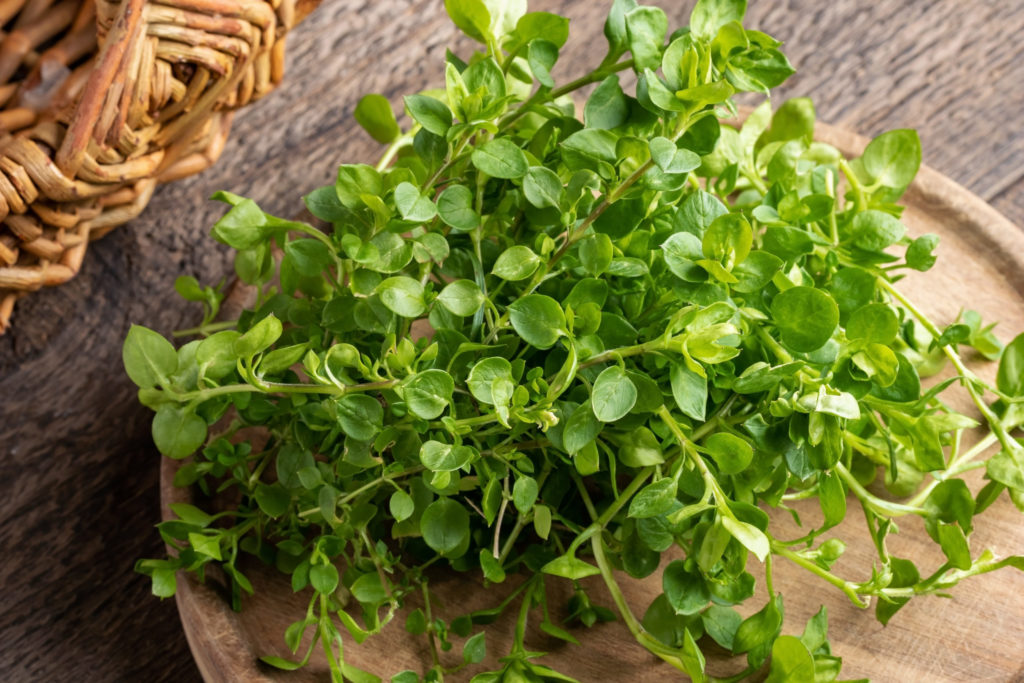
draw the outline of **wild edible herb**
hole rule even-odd
[[[738,92],[766,93],[793,72],[774,38],[742,26],[744,0],[699,0],[687,28],[670,33],[661,9],[615,0],[606,25],[608,55],[592,73],[558,87],[551,73],[568,34],[567,19],[498,0],[447,0],[454,23],[485,47],[466,62],[449,53],[444,87],[405,98],[411,124],[403,130],[384,98],[371,94],[360,103],[355,117],[387,150],[377,166],[343,165],[335,184],[310,193],[305,204],[327,229],[266,215],[252,200],[220,192],[231,208],[214,226],[213,237],[237,250],[236,273],[257,290],[256,304],[233,322],[213,323],[220,295],[189,280],[178,291],[208,306],[198,339],[179,348],[144,327],[132,327],[123,350],[126,369],[155,415],[152,434],[161,453],[184,461],[175,481],[236,502],[215,515],[184,504],[159,528],[173,555],[138,563],[160,597],[175,593],[175,571],[219,566],[230,581],[236,608],[251,589],[241,558],[248,554],[290,575],[293,589],[310,594],[309,611],[283,635],[294,652],[308,631],[324,647],[335,680],[379,680],[344,661],[342,644],[380,632],[414,593],[426,603],[406,616],[405,628],[428,639],[434,656],[421,673],[399,672],[392,681],[440,680],[451,670],[440,661],[453,636],[465,637],[462,666],[475,667],[487,654],[481,625],[502,609],[518,609],[516,637],[499,670],[476,674],[477,682],[571,680],[538,662],[523,640],[527,621],[572,643],[580,633],[550,621],[546,587],[553,581],[573,581],[572,621],[585,625],[620,617],[642,646],[698,681],[707,679],[701,647],[711,640],[749,662],[742,676],[765,669],[770,681],[831,681],[841,668],[827,641],[824,608],[798,637],[782,635],[783,597],[772,589],[772,562],[795,562],[886,622],[914,595],[944,594],[965,577],[1024,563],[969,545],[975,517],[1004,492],[1024,508],[1024,447],[1012,432],[1024,422],[1024,335],[1004,349],[973,312],[942,329],[893,286],[905,271],[931,268],[936,237],[908,238],[897,202],[921,163],[918,137],[908,129],[884,133],[854,160],[813,139],[814,109],[804,98],[756,108],[740,128],[725,124]],[[472,584],[522,581],[496,609],[445,621],[431,611],[426,566],[448,565]],[[849,493],[862,508],[878,554],[871,576],[841,577],[831,568],[846,546],[828,531],[845,517]],[[887,550],[886,538],[907,515],[919,515],[947,562],[928,572]],[[817,497],[825,523],[797,539],[783,536],[763,510]],[[627,605],[616,570],[664,586],[652,605]],[[945,394],[962,386],[971,396],[988,435],[966,447],[975,420],[948,409]],[[995,387],[977,378],[957,353],[964,345],[1000,362]],[[763,563],[770,600],[745,620],[732,607],[754,595],[753,563]],[[578,579],[600,574],[618,613],[594,603]],[[974,496],[959,475],[983,466],[989,482]],[[949,362],[956,375],[925,390],[920,381]],[[571,93],[595,84],[578,120]],[[259,426],[266,443],[239,441],[239,428]],[[308,660],[311,649],[294,662],[267,656],[267,663],[290,670]],[[623,92],[619,72],[636,73],[636,92]],[[893,500],[865,488],[882,479]],[[663,552],[673,558],[656,577]]]

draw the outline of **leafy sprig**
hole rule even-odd
[[[615,0],[605,26],[608,54],[592,73],[559,87],[551,73],[569,32],[567,19],[498,0],[447,0],[453,22],[484,47],[466,62],[448,54],[444,88],[408,96],[404,130],[383,97],[369,94],[356,109],[356,120],[387,149],[377,165],[342,165],[335,183],[307,195],[306,206],[325,228],[270,216],[251,199],[217,193],[231,207],[212,229],[215,239],[237,250],[236,274],[256,290],[256,302],[235,321],[215,323],[221,292],[183,278],[178,291],[207,308],[196,339],[178,348],[145,327],[130,329],[123,359],[143,403],[155,410],[153,437],[162,454],[184,460],[174,481],[235,502],[215,514],[181,503],[159,528],[172,556],[138,563],[160,597],[174,594],[177,570],[223,569],[237,609],[252,590],[241,559],[248,554],[289,574],[294,591],[311,591],[306,616],[289,627],[284,639],[293,652],[313,633],[301,662],[264,657],[279,669],[301,667],[320,643],[335,680],[379,680],[344,660],[344,638],[361,642],[384,628],[414,594],[423,604],[404,620],[407,631],[428,638],[433,658],[422,673],[398,672],[392,681],[436,680],[486,658],[485,625],[506,609],[517,609],[515,641],[497,671],[477,673],[474,682],[572,680],[539,663],[524,638],[531,618],[550,636],[577,643],[577,634],[552,621],[546,587],[551,580],[572,581],[571,620],[585,626],[620,617],[641,645],[695,680],[708,680],[702,647],[709,639],[748,662],[734,681],[766,668],[769,681],[835,681],[842,662],[830,651],[824,607],[798,636],[782,635],[783,597],[772,588],[773,562],[792,561],[886,622],[914,595],[945,594],[960,580],[1024,561],[970,548],[975,518],[1004,492],[1024,508],[1024,447],[1015,432],[1024,421],[1024,335],[1004,348],[973,311],[942,329],[894,286],[905,272],[933,266],[936,236],[907,237],[898,202],[920,166],[920,143],[913,130],[885,132],[854,160],[813,139],[814,107],[806,98],[759,106],[736,128],[734,93],[766,93],[793,72],[777,40],[742,26],[743,0],[699,0],[688,27],[671,33],[661,9]],[[500,605],[447,621],[433,607],[426,569],[439,563],[483,583],[502,583],[514,572],[526,578]],[[849,494],[862,508],[878,556],[869,577],[846,578],[832,570],[847,546],[830,531],[845,517]],[[947,560],[929,574],[888,550],[886,539],[906,515],[919,516]],[[764,510],[816,497],[824,524],[786,539]],[[664,591],[649,605],[630,605],[620,587],[623,572],[638,580],[655,575],[666,551],[673,555],[659,576]],[[732,608],[755,594],[749,562],[763,562],[769,602],[745,620]],[[948,407],[947,394],[961,387],[971,396],[988,435],[966,446],[979,422]],[[996,385],[985,383],[962,361],[964,345],[999,363]],[[601,576],[618,612],[594,603],[579,579]],[[974,495],[959,476],[984,466],[989,483]],[[925,389],[921,380],[950,364],[955,376]],[[578,121],[571,93],[594,84]],[[465,640],[457,667],[446,659],[453,635]],[[632,69],[638,78],[633,94],[624,92],[617,74]],[[259,427],[259,440],[241,438],[248,427]]]

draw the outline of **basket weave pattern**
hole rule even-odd
[[[217,160],[227,138],[232,111],[269,92],[283,78],[284,34],[320,0],[0,0],[0,205],[0,334],[7,327],[16,298],[30,291],[65,282],[78,272],[89,242],[138,215],[147,204],[157,184],[199,172]]]

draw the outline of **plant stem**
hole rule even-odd
[[[944,353],[960,375],[965,387],[979,411],[989,424],[992,431],[1006,451],[1020,458],[1024,458],[1024,448],[1008,432],[1006,428],[984,400],[978,391],[975,383],[979,381],[975,374],[967,368],[960,356],[948,343],[942,346]],[[885,278],[879,278],[878,282],[914,316],[937,341],[941,337],[941,333],[932,321]]]
[[[877,514],[890,517],[894,517],[909,514],[915,514],[923,516],[927,514],[925,510],[917,506],[897,503],[879,498],[865,489],[841,462],[835,464],[834,469],[850,490],[865,505]]]
[[[771,552],[786,558],[842,590],[857,607],[864,608],[869,607],[870,603],[863,600],[856,592],[851,584],[819,566],[812,561],[790,550],[783,545],[771,539]]]
[[[234,328],[237,324],[237,320],[229,320],[227,321],[213,322],[191,328],[178,330],[171,333],[174,338],[199,334],[206,335],[212,332]]]
[[[632,67],[634,63],[633,59],[628,59],[598,69],[563,86],[549,91],[540,88],[528,99],[498,122],[500,128],[508,127],[528,112],[534,107],[542,103],[555,100],[562,96],[593,83],[600,81],[612,74]]]

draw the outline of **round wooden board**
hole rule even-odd
[[[823,603],[828,609],[833,653],[844,658],[843,679],[867,677],[880,682],[1019,681],[1024,678],[1024,576],[1010,568],[972,579],[952,590],[953,600],[930,597],[913,600],[884,628],[875,620],[872,612],[857,609],[837,590],[799,568],[780,560],[776,564],[776,589],[786,597],[784,633],[797,633]],[[1024,328],[1024,233],[982,200],[933,169],[924,166],[902,202],[908,206],[903,218],[913,236],[931,232],[941,236],[938,264],[930,273],[910,275],[900,287],[939,323],[949,323],[963,307],[978,310],[986,321],[1000,321],[995,333],[1006,343]],[[324,657],[317,655],[306,669],[281,673],[258,664],[258,656],[269,654],[291,657],[282,639],[285,628],[305,613],[309,593],[292,594],[288,577],[255,562],[244,568],[255,587],[255,595],[244,599],[241,613],[232,612],[215,577],[202,584],[189,575],[179,574],[177,602],[184,629],[202,675],[208,683],[251,681],[329,681]],[[635,643],[621,621],[575,632],[584,645],[577,647],[554,640],[534,628],[529,631],[527,647],[552,653],[540,661],[583,682],[680,680],[680,673],[656,659]],[[345,653],[348,661],[385,679],[404,669],[425,670],[429,657],[424,638],[407,635],[402,612],[391,625],[359,647],[348,639]],[[988,547],[998,555],[1024,554],[1024,529],[1021,514],[1003,497],[979,519],[971,542],[974,555]],[[439,614],[445,618],[496,604],[517,580],[484,590],[479,576],[438,575],[431,585],[438,598],[433,605],[458,607]],[[841,575],[867,578],[874,554],[854,499],[847,518],[834,534],[852,542],[836,569]],[[895,555],[914,558],[925,574],[942,563],[942,554],[926,536],[919,519],[900,519],[901,534],[890,543]],[[640,615],[660,589],[659,572],[644,582],[621,577],[627,597]],[[486,629],[490,664],[510,646],[514,618],[510,613]],[[820,123],[816,135],[850,155],[860,154],[866,139]],[[165,458],[160,478],[164,518],[169,517],[169,503],[188,501],[191,493],[170,484],[177,464]],[[709,669],[723,675],[743,668],[741,663],[709,650]],[[551,605],[565,603],[567,581],[549,580]],[[601,604],[612,605],[597,576],[588,585]],[[814,524],[820,515],[813,504],[798,508],[807,524]],[[772,511],[773,525],[793,527],[787,512]],[[764,603],[764,587],[744,608],[748,614]],[[996,366],[990,363],[975,367],[981,376],[992,379]],[[448,680],[469,680],[471,671]],[[458,645],[449,660],[457,664]],[[957,407],[969,410],[967,401]]]

